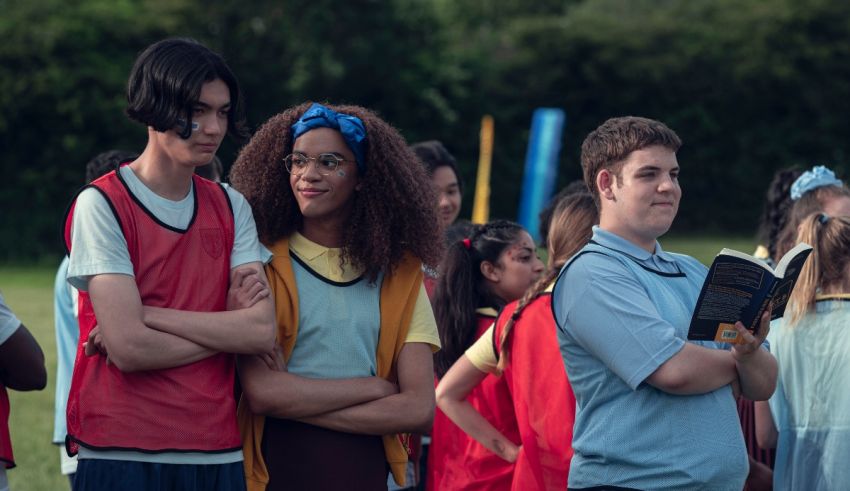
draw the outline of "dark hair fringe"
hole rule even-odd
[[[411,148],[425,166],[429,176],[432,176],[438,167],[449,167],[454,173],[458,183],[459,190],[463,192],[463,181],[457,167],[456,160],[440,141],[436,140],[430,140],[411,144]]]
[[[132,119],[163,133],[178,126],[178,120],[182,119],[188,122],[178,134],[186,140],[191,134],[191,125],[194,105],[198,102],[203,84],[220,78],[229,88],[231,108],[228,114],[228,133],[238,142],[244,141],[249,134],[245,120],[243,97],[236,77],[220,55],[194,40],[186,38],[172,38],[157,42],[145,49],[136,60],[128,81],[126,114]]]

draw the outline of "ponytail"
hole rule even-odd
[[[800,225],[797,241],[811,244],[813,249],[802,270],[789,300],[786,314],[790,326],[796,325],[804,315],[814,309],[817,293],[842,284],[846,275],[847,266],[850,262],[850,217],[830,217],[822,212],[806,217]]]
[[[434,356],[434,367],[438,378],[442,378],[457,358],[474,342],[475,330],[468,327],[476,324],[475,314],[478,294],[477,289],[478,278],[472,268],[476,263],[472,249],[466,247],[462,240],[450,245],[444,258],[433,301],[434,313],[442,348]]]
[[[486,261],[496,263],[504,250],[515,243],[525,229],[513,222],[501,220],[483,225],[474,226],[469,237],[464,238],[449,245],[446,256],[441,264],[440,273],[433,300],[434,313],[442,346],[441,350],[434,355],[434,366],[437,377],[441,378],[475,341],[477,332],[476,308],[489,307],[499,310],[505,302],[492,294],[481,272],[481,262]]]

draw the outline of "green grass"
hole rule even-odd
[[[710,266],[715,256],[719,253],[722,248],[727,248],[734,249],[749,254],[753,253],[757,245],[755,239],[751,237],[700,236],[672,235],[663,237],[659,241],[665,251],[674,252],[690,255],[697,259],[707,266]]]
[[[18,467],[8,472],[11,489],[15,491],[47,491],[67,489],[67,480],[59,473],[58,450],[51,442],[52,436],[56,359],[56,353],[52,307],[52,292],[55,270],[47,267],[23,267],[5,266],[0,268],[0,289],[10,306],[39,342],[45,354],[49,380],[45,391],[22,393],[10,391],[12,410],[10,426]],[[721,248],[726,247],[749,253],[755,249],[754,239],[714,236],[694,236],[676,235],[662,238],[661,242],[665,250],[688,254],[709,265]]]
[[[11,408],[10,427],[17,467],[8,471],[10,488],[15,491],[47,491],[68,489],[68,480],[59,472],[59,448],[51,443],[53,427],[56,353],[52,306],[52,294],[55,269],[44,267],[25,268],[21,267],[0,267],[0,288],[8,304],[41,345],[45,355],[49,383],[45,390],[38,392],[23,392],[9,391]]]

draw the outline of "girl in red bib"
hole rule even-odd
[[[530,235],[518,224],[506,221],[497,221],[475,227],[470,236],[451,245],[441,267],[441,273],[434,297],[434,308],[443,348],[435,357],[436,376],[441,379],[451,366],[487,329],[494,321],[498,310],[507,303],[518,298],[537,280],[543,269]],[[497,490],[510,488],[513,455],[506,454],[497,455],[469,437],[438,410],[435,416],[428,466],[428,490]],[[519,435],[507,386],[502,379],[490,377],[472,391],[463,403],[476,409],[495,427],[516,445],[519,441]]]
[[[534,490],[566,489],[571,451],[572,425],[575,412],[575,400],[562,364],[551,308],[551,287],[562,265],[590,239],[592,225],[598,222],[598,213],[589,193],[579,193],[563,198],[555,209],[549,231],[549,258],[548,271],[520,300],[507,305],[491,328],[455,363],[442,380],[437,390],[439,407],[463,430],[492,453],[514,463],[510,490]],[[498,375],[508,390],[512,409],[504,413],[514,415],[519,439],[503,432],[473,407],[463,402],[468,394]]]

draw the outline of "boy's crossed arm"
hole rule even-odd
[[[121,370],[126,372],[170,368],[195,362],[218,352],[227,352],[261,354],[273,352],[274,342],[274,324],[273,307],[259,263],[251,263],[245,267],[257,274],[247,274],[234,271],[230,278],[246,283],[244,295],[253,294],[254,304],[245,309],[221,312],[192,312],[143,306],[134,277],[121,274],[102,274],[90,278],[88,287],[98,324],[89,337],[86,352],[92,354],[96,345],[107,352],[110,360]],[[257,280],[263,286],[257,287]]]

